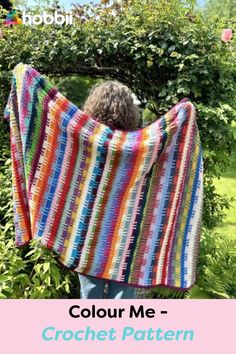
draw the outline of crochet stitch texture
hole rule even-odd
[[[61,263],[72,270],[88,275],[143,287],[162,285],[168,287],[187,289],[195,283],[203,200],[203,174],[202,153],[194,105],[187,99],[182,100],[160,118],[148,126],[131,132],[111,129],[107,126],[86,115],[55,88],[37,70],[20,62],[13,71],[12,87],[5,113],[5,118],[10,120],[14,214],[17,247],[25,245],[33,238],[39,238],[44,246],[56,252]]]

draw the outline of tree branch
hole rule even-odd
[[[116,76],[120,75],[120,71],[118,67],[105,67],[89,66],[91,67],[79,65],[75,68],[67,68],[55,67],[45,71],[43,72],[47,75],[61,76],[70,75],[80,75],[97,77],[104,76]]]

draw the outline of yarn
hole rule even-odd
[[[147,127],[130,132],[114,130],[85,114],[54,87],[36,69],[21,63],[14,68],[11,91],[5,113],[5,117],[10,120],[13,185],[14,217],[17,247],[25,245],[33,238],[39,239],[44,246],[58,254],[58,260],[67,267],[80,273],[136,286],[150,287],[159,285],[186,290],[196,282],[196,270],[199,245],[203,198],[203,172],[202,153],[194,106],[186,97],[165,114]]]

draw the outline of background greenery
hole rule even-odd
[[[0,112],[2,116],[10,88],[11,71],[18,62],[28,63],[47,75],[62,92],[74,102],[81,106],[92,84],[98,79],[115,78],[127,84],[136,94],[142,103],[147,102],[148,109],[145,114],[146,123],[159,116],[184,97],[189,97],[196,107],[198,114],[198,121],[204,152],[204,191],[205,195],[198,280],[195,286],[187,292],[180,292],[157,288],[144,294],[150,297],[227,298],[236,297],[236,245],[234,228],[226,230],[219,225],[230,206],[231,198],[235,192],[235,165],[231,157],[235,149],[234,134],[231,126],[236,116],[236,71],[235,38],[229,44],[220,41],[222,29],[234,26],[234,17],[228,15],[220,16],[216,7],[201,11],[195,5],[195,1],[159,0],[132,0],[116,2],[103,1],[99,6],[78,6],[74,8],[75,26],[44,26],[3,28],[0,43]],[[1,221],[0,240],[0,296],[8,298],[51,298],[78,297],[78,281],[76,275],[58,266],[55,256],[40,247],[35,241],[26,249],[16,249],[14,245],[14,231],[11,192],[11,164],[9,144],[9,127],[7,122],[1,120],[0,127],[0,175],[1,179],[0,212]],[[229,174],[232,179],[232,190],[229,194]],[[223,173],[224,183],[216,181]],[[230,223],[235,223],[233,211]],[[229,165],[228,176],[224,174]],[[228,196],[223,195],[226,190]]]
[[[223,221],[218,224],[215,229],[217,232],[225,238],[230,238],[236,239],[236,146],[235,144],[233,149],[232,154],[230,165],[226,172],[222,175],[220,179],[214,179],[214,184],[218,193],[226,195],[233,199],[231,203],[231,207],[227,210],[226,215]],[[234,133],[234,137],[236,138],[236,127],[234,124],[232,128]]]

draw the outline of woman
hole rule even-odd
[[[117,129],[131,131],[138,128],[140,121],[138,109],[135,105],[130,91],[127,86],[124,85],[117,81],[106,81],[93,87],[90,94],[83,107],[83,111],[98,121],[108,126],[112,129]],[[135,287],[123,285],[117,282],[109,281],[79,274],[80,285],[81,289],[80,291],[82,299],[96,299],[100,298],[129,299],[136,297],[136,291]]]

